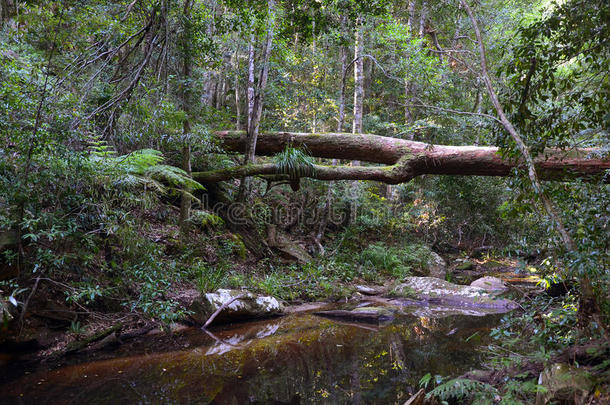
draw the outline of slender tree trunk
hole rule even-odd
[[[258,82],[256,90],[254,84],[254,32],[252,31],[249,48],[248,113],[248,142],[244,160],[244,164],[255,163],[255,157],[256,145],[260,124],[264,99],[264,93],[266,88],[275,27],[275,0],[268,0],[268,10],[269,16],[264,54]],[[243,202],[247,200],[250,194],[251,182],[250,178],[246,177],[241,182],[238,194],[238,201]]]
[[[418,34],[420,38],[424,38],[425,30],[425,26],[427,15],[427,1],[423,0],[420,14],[419,27]]]
[[[408,13],[407,25],[410,31],[412,28],[413,24],[415,20],[415,0],[409,0],[407,9]]]
[[[342,45],[340,49],[341,57],[341,70],[342,74],[340,91],[338,103],[339,107],[339,114],[337,125],[337,132],[342,133],[345,120],[345,93],[347,70],[347,59],[348,51],[346,47]],[[332,184],[329,184],[327,190],[326,199],[319,225],[317,232],[314,238],[314,242],[317,247],[320,254],[323,255],[325,251],[321,241],[323,237],[329,221],[333,195]],[[346,20],[346,16],[341,16],[341,22],[342,34],[345,30]],[[338,159],[332,159],[332,166],[336,166],[338,163]]]
[[[255,82],[255,42],[254,27],[251,27],[252,32],[251,33],[248,50],[248,75],[247,98],[247,126],[246,130],[249,134],[254,113]]]
[[[237,46],[234,56],[234,64],[235,68],[234,76],[235,103],[236,111],[236,130],[241,130],[241,102],[240,97],[239,74],[239,46]]]
[[[185,23],[183,30],[183,76],[182,99],[182,108],[185,113],[185,118],[183,122],[182,167],[190,177],[191,173],[191,155],[190,134],[191,130],[189,118],[190,114],[190,89],[191,67],[191,31],[190,22],[191,0],[185,0],[183,7],[183,16]],[[179,224],[182,233],[188,233],[188,220],[190,216],[191,204],[191,199],[189,189],[182,192],[181,198]]]
[[[534,190],[540,199],[547,214],[550,218],[558,233],[565,247],[569,251],[577,251],[576,246],[556,211],[551,201],[545,193],[540,182],[536,166],[528,148],[524,142],[520,135],[506,116],[495,91],[488,70],[486,52],[477,20],[472,10],[465,0],[461,0],[461,4],[465,9],[472,23],[478,44],[481,69],[481,75],[487,90],[489,96],[502,124],[513,140],[522,156],[524,162],[526,166],[529,179]],[[590,315],[592,311],[596,311],[597,306],[591,283],[588,277],[585,274],[581,279],[581,297],[579,309],[579,316],[582,320]]]
[[[358,16],[356,23],[354,54],[354,100],[352,134],[361,134],[363,127],[363,111],[364,89],[364,69],[363,46],[363,26],[362,18]],[[355,160],[351,164],[358,167],[359,161]]]
[[[404,112],[405,124],[407,126],[413,125],[413,115],[411,110],[412,98],[412,84],[409,79],[410,73],[408,72],[404,84],[405,106]],[[415,0],[409,0],[408,5],[408,11],[407,28],[410,35],[413,31],[412,30],[415,19]],[[413,132],[410,132],[408,138],[412,140],[413,138]]]
[[[343,128],[345,123],[345,96],[346,90],[347,68],[347,64],[348,50],[346,46],[342,45],[340,50],[341,54],[341,70],[342,74],[341,81],[341,85],[338,103],[339,107],[338,116],[337,132],[343,132]],[[346,23],[346,17],[342,16],[341,20],[341,24],[342,32],[344,32]]]
[[[360,17],[359,17],[356,24],[354,54],[354,84],[355,82],[354,95],[353,120],[352,133],[357,134],[362,133],[363,111],[364,85],[364,72],[363,70],[364,66],[362,54],[363,54],[362,21]]]

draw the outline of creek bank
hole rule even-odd
[[[610,343],[605,338],[567,347],[546,361],[536,360],[531,358],[502,368],[487,370],[472,370],[457,378],[472,380],[487,384],[500,389],[508,382],[517,380],[524,381],[535,378],[536,383],[544,388],[536,392],[535,405],[544,405],[555,403],[570,405],[595,404],[610,404],[610,393],[607,382],[609,373],[608,360],[610,356]]]

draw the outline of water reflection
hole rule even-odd
[[[481,339],[468,339],[471,335],[485,336],[488,328],[497,322],[497,316],[474,317],[456,316],[437,318],[398,316],[392,324],[378,326],[346,324],[308,314],[294,314],[282,318],[215,329],[208,334],[198,329],[190,329],[175,337],[161,335],[143,338],[120,348],[103,359],[97,354],[97,359],[48,371],[40,371],[0,387],[2,404],[117,404],[167,404],[301,404],[318,403],[323,404],[356,403],[402,404],[417,387],[419,379],[425,374],[458,375],[475,365],[480,358],[475,349]]]

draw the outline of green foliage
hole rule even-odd
[[[281,173],[287,174],[294,179],[313,174],[314,170],[314,162],[312,158],[308,156],[305,150],[301,148],[295,148],[288,146],[285,150],[273,156],[273,161]]]
[[[607,67],[610,62],[610,47],[606,39],[610,34],[607,22],[610,17],[610,5],[604,0],[589,1],[572,0],[564,2],[550,3],[546,12],[519,28],[517,41],[513,42],[511,60],[502,68],[507,74],[512,91],[507,95],[506,109],[513,114],[512,119],[527,138],[535,152],[539,152],[548,145],[567,147],[574,137],[582,143],[601,146],[608,144],[608,133],[603,129],[608,127],[610,117],[604,107],[609,104],[610,86],[606,76]]]
[[[474,380],[462,378],[456,378],[439,385],[427,394],[427,398],[437,397],[442,401],[456,400],[462,402],[466,402],[468,398],[475,398],[475,400],[471,403],[479,405],[494,402],[494,398],[498,391],[491,385]]]
[[[191,266],[193,267],[191,271],[195,274],[197,286],[198,290],[203,293],[214,291],[222,287],[224,287],[227,282],[227,273],[223,266],[211,266],[201,261],[197,261]]]
[[[410,275],[414,272],[424,273],[428,270],[430,261],[432,260],[430,249],[423,245],[414,244],[401,247],[388,246],[382,242],[377,242],[369,246],[360,254],[359,261],[363,266],[371,268],[375,271],[381,271],[397,278],[403,278]]]

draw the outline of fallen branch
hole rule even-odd
[[[204,330],[210,325],[219,314],[231,304],[235,301],[245,297],[247,295],[245,294],[241,294],[237,296],[222,304],[208,319],[202,327],[201,329]]]

